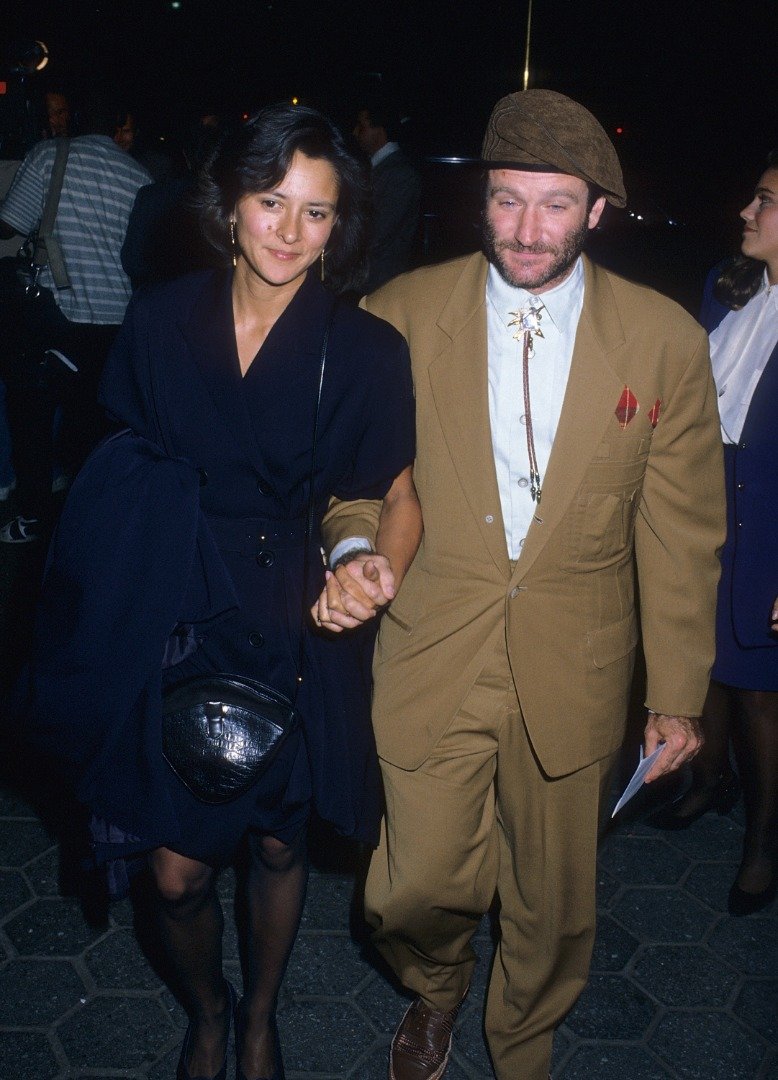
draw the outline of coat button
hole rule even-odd
[[[251,632],[248,637],[249,644],[253,647],[261,647],[264,643],[264,635],[259,632]]]
[[[260,478],[257,482],[257,488],[261,494],[267,496],[272,494],[273,490],[270,484],[264,479]]]
[[[519,594],[520,590],[518,587],[514,587],[511,591],[510,593],[510,597],[511,599],[515,599]]]
[[[262,567],[269,567],[273,565],[274,561],[274,555],[272,551],[264,550],[259,552],[256,558],[257,563]]]
[[[737,490],[743,490],[745,486],[744,482],[738,482],[737,485]]]

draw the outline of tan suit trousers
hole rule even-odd
[[[476,963],[470,940],[498,891],[500,901],[500,936],[488,990],[486,1024],[488,1042],[498,1080],[547,1080],[554,1029],[572,1006],[586,983],[595,931],[595,867],[599,806],[614,758],[603,760],[568,776],[551,780],[542,773],[529,744],[501,635],[495,639],[488,662],[433,754],[417,770],[407,771],[381,761],[388,808],[380,844],[372,860],[366,888],[366,916],[374,931],[374,942],[403,983],[434,1008],[448,1011],[465,995]]]

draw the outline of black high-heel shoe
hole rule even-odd
[[[757,912],[768,906],[775,898],[778,893],[778,874],[775,874],[770,883],[766,888],[756,893],[743,890],[737,884],[733,884],[730,890],[728,898],[728,912],[734,916],[746,916]]]
[[[691,788],[676,799],[668,806],[658,811],[647,820],[650,825],[663,830],[675,831],[687,828],[710,810],[714,810],[720,815],[727,814],[732,810],[740,795],[740,783],[736,774],[731,771],[721,775],[714,785]],[[699,807],[690,814],[679,814],[679,806],[690,793],[699,794],[703,799]]]
[[[192,1024],[188,1025],[184,1038],[177,1068],[176,1080],[226,1080],[227,1074],[227,1058],[229,1047],[229,1031],[236,1014],[237,1002],[236,993],[231,983],[225,979],[228,988],[229,1000],[228,1033],[223,1064],[213,1078],[199,1077],[193,1077],[189,1074],[186,1063],[189,1051],[192,1034]]]
[[[273,1076],[267,1078],[259,1077],[251,1080],[286,1080],[281,1051],[279,1035],[275,1013],[270,1018],[270,1026],[275,1045]],[[236,1013],[236,1080],[249,1080],[243,1072],[240,1065],[241,1052],[243,1039],[243,1016],[239,1007]]]

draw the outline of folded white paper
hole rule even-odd
[[[665,743],[661,742],[657,747],[648,757],[644,757],[642,744],[640,748],[639,764],[612,812],[612,818],[631,800],[643,784],[645,777],[650,770],[653,764],[665,748]]]

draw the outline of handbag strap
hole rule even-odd
[[[309,488],[303,562],[303,572],[301,618],[295,698],[295,704],[303,676],[305,632],[308,612],[307,603],[307,595],[310,567],[310,559],[315,509],[315,496],[314,487],[316,463],[316,454],[320,416],[320,409],[329,339],[339,301],[335,298],[332,304],[322,339],[317,396],[314,417]]]
[[[58,138],[46,199],[33,254],[33,263],[37,270],[49,265],[56,288],[69,288],[71,284],[59,243],[53,234],[53,230],[60,198],[70,146],[70,140],[66,138]]]

